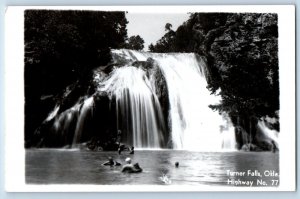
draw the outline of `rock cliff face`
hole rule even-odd
[[[154,83],[155,92],[158,98],[161,105],[162,110],[164,118],[164,122],[168,122],[169,112],[169,107],[170,109],[169,102],[167,83],[166,80],[157,64],[154,60],[148,59],[147,62],[147,66],[149,66],[145,69],[149,71],[148,72],[147,74],[149,78],[152,78],[152,82]],[[164,135],[166,141],[168,138],[168,133],[166,133],[170,131],[169,128]],[[168,127],[168,124],[166,123],[166,127]],[[152,77],[151,75],[152,73]]]

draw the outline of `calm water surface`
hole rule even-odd
[[[202,152],[180,151],[165,150],[159,151],[135,151],[135,155],[130,155],[125,152],[119,156],[116,152],[97,152],[73,150],[45,149],[30,149],[26,151],[26,183],[33,184],[106,184],[123,185],[134,184],[138,185],[145,184],[152,184],[161,185],[166,184],[159,179],[165,173],[173,184],[196,185],[236,186],[228,182],[228,180],[245,181],[254,181],[253,186],[260,186],[256,180],[262,180],[266,182],[268,186],[275,186],[274,180],[278,180],[279,176],[267,176],[268,172],[275,173],[279,173],[279,154],[268,152]],[[133,163],[138,162],[143,169],[143,173],[137,173],[131,174],[125,173],[121,173],[122,166],[116,167],[102,166],[101,164],[106,161],[108,156],[112,156],[114,159],[123,164],[126,157],[130,157]],[[228,175],[227,170],[235,172],[245,172],[244,176],[232,176]],[[248,170],[260,172],[261,176],[254,176],[248,175]],[[173,165],[178,161],[180,166],[177,168]],[[247,185],[238,185],[241,186],[249,186]]]

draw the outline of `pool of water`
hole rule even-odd
[[[129,185],[133,184],[138,185],[162,185],[166,184],[160,177],[166,175],[172,185],[201,185],[224,186],[250,186],[249,184],[241,184],[253,181],[252,186],[279,186],[279,154],[268,152],[198,152],[186,151],[164,150],[150,151],[146,150],[135,151],[135,155],[130,155],[124,151],[120,156],[117,152],[97,152],[74,150],[50,149],[26,149],[26,183],[31,184],[88,184],[111,185]],[[130,174],[121,172],[122,166],[116,167],[104,166],[100,165],[110,156],[119,162],[125,165],[125,158],[130,157],[133,163],[138,162],[144,172]],[[179,162],[179,167],[175,168],[175,162]],[[266,182],[266,185],[261,184],[262,181]],[[228,173],[234,171],[239,173]]]

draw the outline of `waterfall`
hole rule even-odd
[[[207,72],[205,63],[202,58],[192,53],[152,53],[121,49],[112,51],[112,57],[114,62],[105,68],[101,67],[95,70],[93,78],[91,82],[93,89],[88,92],[79,94],[75,86],[68,87],[60,100],[44,122],[44,129],[51,125],[48,135],[50,146],[53,141],[57,142],[55,146],[68,145],[75,146],[79,143],[97,139],[98,146],[108,146],[110,151],[109,144],[116,146],[114,139],[117,135],[117,131],[121,130],[121,142],[136,148],[169,148],[181,150],[213,151],[230,150],[236,150],[236,141],[234,128],[229,117],[225,114],[221,115],[209,108],[209,105],[220,104],[220,96],[211,94],[207,88]]]
[[[85,122],[87,120],[88,116],[88,114],[92,114],[93,108],[92,110],[94,99],[93,101],[93,96],[89,97],[90,98],[85,99],[83,103],[79,113],[79,117],[77,121],[75,132],[75,134],[73,138],[73,142],[72,144],[73,146],[78,143],[80,142],[81,134],[82,134]],[[92,116],[93,115],[89,116],[92,117]]]
[[[278,138],[279,132],[275,130],[268,127],[267,122],[266,123],[264,119],[263,119],[259,121],[258,120],[258,125],[257,125],[260,130],[260,134],[258,135],[260,140],[265,140],[263,141],[271,142],[273,140],[276,144],[277,148],[279,145],[279,140]]]
[[[155,89],[150,82],[149,78],[146,75],[145,71],[139,68],[131,66],[126,66],[114,70],[111,75],[107,77],[104,81],[99,84],[99,91],[108,93],[113,98],[115,98],[117,110],[117,128],[122,130],[122,134],[126,133],[125,140],[123,134],[123,141],[127,144],[135,146],[137,148],[161,148],[163,142],[162,131],[164,130],[163,126],[164,126],[162,119],[163,118],[161,108],[157,97],[155,93]]]
[[[53,119],[54,121],[51,131],[56,135],[60,135],[59,137],[60,139],[55,140],[58,142],[62,142],[66,144],[68,143],[68,138],[71,134],[73,138],[71,144],[73,147],[77,144],[80,143],[81,136],[84,131],[84,127],[86,126],[86,120],[90,117],[91,117],[93,102],[93,97],[90,97],[82,101],[81,99],[74,105],[70,108],[65,110],[62,112],[58,114],[58,112],[60,108],[61,107],[57,105],[54,109],[49,115],[45,121],[49,122],[49,121]],[[75,123],[75,131],[74,133],[70,132],[72,128],[71,125]]]
[[[236,150],[237,146],[236,138],[235,133],[235,128],[232,123],[228,115],[224,113],[223,114],[223,125],[220,126],[221,137],[222,141],[222,149],[226,151],[231,151]]]
[[[56,116],[58,112],[60,107],[57,105],[56,105],[53,110],[53,112],[52,110],[46,119],[46,121],[50,121],[51,120]]]
[[[211,104],[218,104],[220,100],[219,96],[213,95],[207,90],[206,71],[206,67],[203,60],[199,57],[192,53],[173,53],[169,54],[140,52],[129,50],[113,50],[112,52],[114,60],[137,61],[146,61],[150,58],[156,61],[166,80],[169,94],[169,101],[170,105],[169,116],[170,122],[169,126],[171,133],[172,149],[202,150],[200,151],[218,151],[222,149],[222,146],[228,150],[235,150],[235,133],[229,118],[224,119],[224,117],[213,111],[208,106]],[[130,77],[130,79],[135,79],[135,77]],[[144,87],[144,92],[148,91]],[[224,129],[224,122],[226,127]]]

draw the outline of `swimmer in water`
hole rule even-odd
[[[130,153],[128,154],[134,154],[134,147],[133,145],[130,149]]]
[[[140,167],[138,163],[134,164],[134,166],[131,162],[131,159],[130,158],[126,158],[126,160],[124,161],[127,163],[123,166],[122,171],[122,172],[135,173],[142,172],[142,168]]]
[[[121,163],[120,163],[116,161],[114,161],[112,157],[108,157],[108,161],[102,164],[104,166],[121,166]]]

